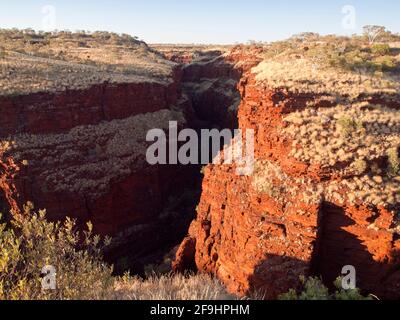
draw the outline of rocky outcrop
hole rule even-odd
[[[19,133],[45,134],[65,132],[77,126],[88,125],[95,125],[103,121],[111,121],[117,119],[121,119],[145,113],[156,112],[163,109],[167,109],[177,103],[180,93],[181,70],[178,66],[174,68],[171,81],[164,83],[160,82],[118,83],[105,83],[94,85],[86,89],[51,92],[42,92],[29,94],[8,96],[0,96],[0,112],[2,116],[0,120],[0,136]]]
[[[150,166],[146,160],[146,151],[150,143],[145,141],[147,132],[153,128],[168,129],[169,121],[177,121],[182,128],[190,125],[186,112],[190,113],[190,102],[181,95],[181,67],[173,64],[169,76],[162,80],[152,79],[122,83],[117,82],[96,84],[77,90],[58,90],[0,96],[0,194],[1,209],[10,209],[15,214],[20,214],[25,203],[32,202],[36,208],[46,209],[49,220],[62,220],[68,216],[77,220],[79,225],[92,221],[96,234],[113,236],[113,246],[106,255],[114,262],[124,258],[124,266],[117,265],[117,270],[134,267],[138,272],[145,262],[142,258],[163,248],[174,245],[181,240],[190,221],[198,198],[196,192],[199,168],[176,166]],[[178,228],[171,233],[171,228]]]
[[[38,208],[45,208],[50,220],[61,220],[68,216],[76,219],[81,226],[88,221],[92,221],[96,234],[113,236],[113,246],[107,251],[107,257],[117,264],[117,271],[129,268],[139,271],[148,262],[146,258],[164,254],[166,249],[181,241],[194,214],[198,198],[200,171],[199,166],[162,165],[150,166],[145,159],[147,147],[146,135],[149,130],[156,128],[167,129],[169,121],[178,121],[180,127],[206,128],[231,121],[236,111],[229,107],[240,102],[236,85],[241,73],[240,65],[236,68],[237,61],[221,56],[221,52],[212,52],[201,56],[198,60],[184,67],[169,62],[161,61],[159,66],[153,66],[154,60],[150,61],[156,75],[144,72],[140,67],[149,63],[129,55],[129,62],[140,70],[133,72],[129,63],[125,67],[130,73],[97,74],[102,67],[81,75],[80,87],[74,89],[62,86],[59,81],[48,81],[41,65],[46,63],[50,74],[59,72],[73,82],[74,68],[81,72],[86,66],[54,60],[49,61],[23,56],[9,56],[11,64],[26,71],[25,67],[37,70],[38,79],[22,74],[30,83],[21,93],[8,91],[0,97],[1,126],[0,179],[1,197],[14,214],[20,214],[24,204],[30,201]],[[208,103],[212,112],[206,112]]]
[[[23,204],[31,200],[37,208],[47,209],[49,219],[58,220],[70,215],[82,225],[90,219],[97,234],[114,236],[113,246],[107,254],[110,260],[117,261],[117,271],[133,268],[137,272],[148,262],[147,257],[161,255],[184,237],[198,201],[200,167],[196,166],[150,166],[144,158],[149,143],[144,139],[148,130],[156,128],[167,129],[169,121],[177,121],[180,127],[250,129],[255,131],[255,169],[250,176],[238,176],[235,165],[212,165],[205,167],[201,199],[187,237],[178,250],[174,266],[177,271],[198,270],[216,274],[232,292],[244,295],[260,290],[269,299],[300,285],[300,275],[321,275],[328,285],[340,274],[343,266],[352,265],[357,269],[357,285],[365,291],[386,298],[399,298],[400,273],[399,268],[400,224],[397,216],[400,190],[398,143],[400,134],[398,103],[370,92],[357,91],[356,84],[363,81],[362,76],[332,80],[334,94],[324,92],[326,86],[317,79],[307,82],[302,72],[290,68],[296,65],[308,76],[305,61],[260,64],[262,48],[235,47],[229,54],[214,52],[168,58],[187,64],[182,67],[165,60],[153,51],[144,62],[129,50],[122,57],[125,65],[108,65],[108,60],[113,59],[98,48],[86,48],[93,56],[92,66],[82,65],[80,49],[75,51],[79,59],[70,65],[63,61],[45,61],[16,53],[7,57],[5,75],[16,74],[15,79],[1,87],[5,93],[0,95],[0,210],[5,205],[16,215],[20,214]],[[297,81],[302,85],[295,90],[284,90],[286,67],[292,70],[290,83]],[[361,101],[350,101],[344,92],[350,82]],[[262,67],[257,75],[251,71],[256,64]],[[332,74],[321,74],[323,79],[331,79]],[[278,79],[270,80],[271,70]],[[386,167],[392,171],[390,175],[383,172]],[[337,101],[354,106],[339,105]]]
[[[91,77],[81,79],[82,86],[78,89],[62,88],[58,82],[41,82],[46,76],[38,71],[40,79],[29,78],[29,85],[23,93],[5,94],[0,96],[1,128],[0,186],[4,201],[14,214],[19,214],[24,204],[30,201],[38,208],[45,208],[50,220],[63,219],[67,216],[77,219],[80,225],[90,220],[94,226],[94,232],[114,237],[113,245],[107,253],[109,259],[117,262],[117,270],[132,267],[138,271],[147,263],[146,257],[164,253],[167,248],[181,241],[194,214],[198,199],[200,166],[160,165],[150,167],[145,158],[146,150],[150,143],[145,141],[148,130],[156,128],[167,129],[169,121],[178,121],[180,128],[189,127],[199,129],[226,125],[233,129],[240,97],[236,85],[243,70],[239,59],[233,59],[218,52],[207,52],[198,56],[191,64],[181,66],[168,62],[162,62],[159,68],[165,72],[168,66],[171,70],[160,79],[160,74],[133,77],[130,73],[124,81],[119,74],[111,74],[109,81],[104,80],[107,75],[102,73],[101,83],[92,83]],[[71,76],[64,62],[50,60],[50,66],[62,69],[66,77]],[[21,60],[27,59],[31,69],[40,68],[43,61],[23,56]],[[21,63],[13,62],[19,68]],[[82,67],[74,64],[74,68]]]
[[[238,176],[234,165],[211,165],[206,168],[200,203],[197,210],[197,217],[190,227],[189,234],[181,246],[174,264],[176,271],[195,264],[199,270],[215,274],[226,284],[231,292],[245,295],[257,291],[263,293],[267,299],[274,299],[280,294],[300,286],[300,276],[321,275],[326,284],[331,285],[341,273],[343,266],[353,265],[357,272],[357,286],[367,293],[373,293],[382,298],[399,298],[400,274],[398,219],[389,194],[397,190],[397,181],[384,179],[385,185],[392,188],[390,192],[382,185],[383,179],[363,172],[354,173],[344,170],[348,159],[340,154],[340,160],[333,159],[333,167],[321,165],[322,161],[307,161],[297,156],[292,146],[297,146],[296,140],[287,132],[289,115],[306,110],[310,102],[321,112],[335,106],[335,101],[310,93],[292,93],[278,88],[273,89],[265,83],[257,80],[254,73],[246,72],[240,82],[241,103],[238,109],[239,128],[255,130],[255,169],[251,176]],[[318,118],[325,122],[325,127],[335,121],[324,114]],[[371,194],[388,195],[387,200],[377,199]],[[376,149],[376,158],[381,159],[380,150]],[[300,122],[304,126],[310,126],[311,121]],[[359,183],[362,191],[353,192]],[[307,149],[304,144],[298,150]],[[296,139],[303,138],[299,132]],[[368,135],[368,122],[365,126]],[[366,190],[368,195],[362,194]]]

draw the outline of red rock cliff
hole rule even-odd
[[[208,166],[205,171],[201,199],[197,211],[197,217],[190,227],[189,234],[178,251],[174,266],[177,271],[196,266],[198,270],[216,274],[228,287],[231,292],[243,295],[259,290],[266,294],[266,299],[273,299],[292,288],[298,288],[300,284],[299,276],[320,275],[327,284],[331,284],[340,275],[343,266],[352,265],[357,269],[357,285],[366,292],[375,294],[383,298],[399,298],[400,277],[398,252],[400,245],[399,235],[393,229],[398,223],[396,216],[381,205],[372,206],[362,201],[348,200],[335,185],[343,178],[331,171],[322,169],[318,163],[308,163],[295,158],[292,152],[293,140],[281,133],[287,125],[284,119],[291,113],[304,109],[308,102],[312,101],[320,108],[329,108],[333,104],[312,94],[291,94],[281,90],[273,90],[255,79],[255,74],[248,72],[243,75],[239,85],[241,96],[238,118],[240,129],[254,129],[256,138],[255,149],[256,164],[254,173],[250,176],[237,176],[234,165]]]
[[[171,83],[156,82],[118,83],[107,83],[94,85],[87,89],[75,90],[67,90],[53,93],[49,92],[42,92],[22,95],[6,96],[0,96],[0,137],[16,133],[23,133],[44,134],[65,132],[77,126],[98,124],[102,121],[109,121],[117,119],[122,119],[144,113],[154,112],[164,109],[168,109],[171,105],[175,104],[180,96],[180,90],[181,68],[176,67],[173,72]]]
[[[146,135],[151,128],[168,128],[168,121],[178,121],[180,128],[188,125],[185,114],[188,102],[181,96],[181,68],[176,65],[172,71],[170,79],[163,81],[148,81],[125,83],[107,83],[90,86],[85,89],[7,96],[0,97],[0,136],[2,141],[0,155],[0,187],[1,197],[16,215],[29,200],[38,208],[47,210],[47,217],[52,220],[63,219],[67,216],[77,219],[79,223],[92,222],[96,233],[113,236],[115,245],[120,245],[119,251],[110,253],[111,257],[132,256],[135,264],[140,256],[159,250],[161,246],[173,245],[179,241],[191,218],[185,210],[191,212],[191,200],[187,198],[195,183],[198,170],[179,166],[150,166],[145,159],[147,146]],[[169,232],[168,226],[179,229],[173,233]],[[167,206],[174,199],[175,206]]]

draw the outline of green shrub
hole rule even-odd
[[[33,205],[26,205],[24,214],[11,222],[8,229],[5,223],[0,225],[0,300],[11,300],[64,299],[68,300],[81,299],[102,299],[113,289],[112,269],[102,262],[100,240],[98,236],[92,236],[92,226],[88,222],[88,231],[80,234],[74,231],[75,223],[68,218],[63,224],[46,222],[45,211],[33,212]],[[49,265],[54,266],[56,270],[56,290],[42,290],[42,283],[41,272],[43,267]]]
[[[346,70],[357,72],[373,73],[378,72],[394,71],[398,66],[396,59],[389,55],[390,53],[390,47],[387,45],[376,45],[371,49],[371,53],[356,47],[348,47],[342,54],[336,50],[332,50],[327,57],[328,62],[331,67],[340,68]]]
[[[365,130],[362,123],[354,119],[347,117],[343,117],[338,120],[338,124],[340,128],[341,132],[344,137],[349,137],[358,132],[363,132],[361,131]]]
[[[80,233],[74,231],[75,223],[68,218],[64,223],[53,223],[45,221],[45,211],[34,212],[32,204],[27,204],[22,215],[12,221],[8,225],[4,223],[0,224],[0,300],[176,300],[207,300],[236,299],[236,297],[229,295],[223,285],[216,279],[204,274],[192,275],[177,275],[173,274],[157,275],[153,272],[145,279],[127,274],[122,277],[112,277],[112,268],[102,261],[100,238],[92,235],[92,225],[88,223],[88,231]],[[43,266],[54,266],[56,270],[56,290],[43,290],[41,273]],[[107,238],[105,244],[110,243]]]
[[[397,68],[397,64],[394,58],[390,56],[384,55],[386,56],[381,56],[373,60],[374,67],[376,71],[392,71]]]
[[[353,165],[356,174],[361,175],[366,172],[368,168],[368,164],[365,160],[361,159],[356,159],[358,160],[354,161]]]
[[[293,289],[289,290],[289,292],[281,295],[278,300],[329,300],[330,297],[328,288],[323,285],[321,280],[317,278],[310,278],[308,279],[302,279],[303,284],[304,288],[301,293],[297,293],[297,291]]]
[[[341,281],[340,277],[335,283],[337,289],[334,293],[330,293],[328,288],[322,283],[321,279],[313,277],[307,278],[302,278],[303,288],[300,293],[293,289],[279,297],[279,300],[372,300],[372,297],[365,297],[361,295],[358,289],[348,290],[342,289],[341,285]]]
[[[388,175],[391,176],[397,176],[400,172],[400,159],[398,153],[398,149],[396,148],[391,148],[393,149],[389,149],[387,153],[388,155]]]
[[[371,52],[374,54],[379,55],[386,55],[390,53],[390,46],[387,44],[376,44],[371,48]]]
[[[5,49],[4,48],[0,46],[0,59],[1,59],[5,58],[7,54],[6,53]]]

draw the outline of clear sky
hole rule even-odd
[[[132,34],[149,43],[228,43],[245,42],[249,40],[270,41],[286,38],[293,34],[305,31],[311,31],[323,34],[333,33],[340,34],[350,34],[360,32],[363,25],[370,24],[384,25],[394,32],[400,32],[400,0],[224,0],[66,0],[1,0],[0,5],[0,28],[32,28],[38,30],[48,29],[91,30],[101,30]]]

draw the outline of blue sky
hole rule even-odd
[[[48,21],[57,29],[82,30],[102,30],[133,34],[150,43],[226,43],[245,42],[251,39],[259,41],[272,41],[286,38],[293,34],[305,31],[312,31],[322,33],[350,34],[360,32],[363,25],[370,24],[384,25],[394,32],[400,32],[400,0],[302,0],[203,0],[197,1],[189,0],[60,0],[1,0],[0,5],[0,28],[33,28],[39,30],[49,26]],[[55,7],[55,20],[45,20],[50,11],[42,12],[42,8],[49,5]],[[354,25],[344,28],[342,22],[350,12]],[[341,11],[345,5],[354,7],[355,11],[349,11],[345,14]]]

